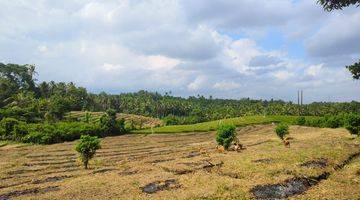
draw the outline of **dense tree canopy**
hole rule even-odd
[[[337,9],[341,9],[345,7],[347,7],[351,5],[355,5],[359,6],[360,4],[360,0],[318,0],[319,3],[323,6],[325,10],[330,11]]]
[[[85,88],[75,86],[73,83],[53,82],[42,82],[37,85],[32,75],[35,73],[35,67],[27,65],[1,64],[0,83],[0,119],[6,117],[10,117],[27,122],[35,122],[61,120],[66,112],[83,110],[92,111],[104,111],[112,109],[116,112],[135,114],[161,118],[165,120],[168,124],[187,124],[218,119],[249,115],[311,115],[315,116],[334,115],[342,113],[360,113],[360,102],[339,103],[319,102],[300,106],[291,102],[287,102],[280,100],[253,100],[248,98],[244,98],[239,100],[206,98],[203,96],[192,96],[187,98],[170,96],[167,92],[165,95],[154,92],[141,91],[134,93],[125,93],[114,95],[103,92],[98,94],[88,93]]]

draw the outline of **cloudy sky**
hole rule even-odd
[[[170,91],[177,96],[201,95],[223,98],[232,98],[281,99],[295,101],[297,89],[304,89],[305,102],[320,101],[360,101],[360,81],[354,81],[344,66],[354,63],[360,58],[360,8],[352,7],[340,11],[326,12],[313,0],[151,0],[147,1],[135,0],[61,0],[57,1],[53,0],[0,0],[0,62],[26,64],[36,64],[39,81],[71,81],[93,92],[103,91],[113,93],[136,91],[142,89],[161,92]]]

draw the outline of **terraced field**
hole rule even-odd
[[[149,117],[138,115],[122,113],[117,113],[116,115],[117,119],[123,119],[127,122],[131,122],[138,128],[146,128],[162,126],[164,125],[162,121],[160,119]],[[86,112],[80,111],[72,111],[68,113],[67,113],[65,117],[66,118],[75,118],[79,120],[83,120],[85,117]],[[103,112],[88,112],[90,115],[90,121],[92,122],[96,122],[100,121],[100,117],[105,113]]]
[[[271,197],[277,198],[310,199],[360,199],[360,178],[359,165],[360,139],[351,137],[345,129],[325,129],[291,126],[291,148],[284,147],[273,131],[274,126],[270,124],[244,127],[237,130],[239,138],[246,149],[239,151],[220,152],[215,149],[214,132],[168,134],[130,135],[102,138],[102,148],[91,162],[89,170],[84,170],[78,160],[74,147],[75,142],[69,142],[44,146],[38,145],[32,146],[28,145],[12,144],[0,147],[0,199],[158,199],[245,199]]]

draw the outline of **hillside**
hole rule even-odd
[[[299,116],[247,116],[243,117],[239,117],[212,121],[193,124],[185,125],[176,125],[159,127],[142,130],[136,130],[132,132],[139,133],[169,133],[190,132],[201,132],[212,131],[216,130],[221,123],[227,124],[231,124],[239,127],[258,124],[268,124],[274,122],[276,123],[283,122],[290,124],[295,124]],[[315,119],[319,117],[312,116],[307,116],[306,119]]]
[[[149,117],[138,115],[121,113],[117,113],[116,116],[117,119],[124,119],[126,123],[127,122],[132,122],[138,128],[147,128],[154,127],[163,126],[163,122],[160,119]],[[71,111],[65,115],[65,118],[75,118],[79,120],[84,120],[84,119],[86,112],[80,111]],[[88,112],[90,115],[90,121],[93,122],[97,122],[101,119],[99,118],[105,113],[103,112]]]

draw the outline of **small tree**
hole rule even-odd
[[[236,137],[235,132],[236,127],[233,125],[227,125],[223,124],[225,125],[220,125],[217,130],[216,140],[219,145],[223,146],[225,150],[229,150],[228,149],[231,145],[231,144]]]
[[[96,150],[100,149],[101,148],[100,141],[95,135],[94,137],[87,135],[82,135],[79,142],[77,144],[75,150],[80,153],[80,158],[83,163],[85,169],[88,169],[88,163],[90,159],[92,159],[96,152]]]
[[[345,128],[350,132],[350,134],[358,136],[360,135],[360,115],[356,115],[352,114],[347,117],[346,124]]]
[[[287,124],[281,123],[279,124],[278,124],[275,130],[276,133],[279,138],[283,141],[285,140],[285,136],[289,134],[289,128]]]

